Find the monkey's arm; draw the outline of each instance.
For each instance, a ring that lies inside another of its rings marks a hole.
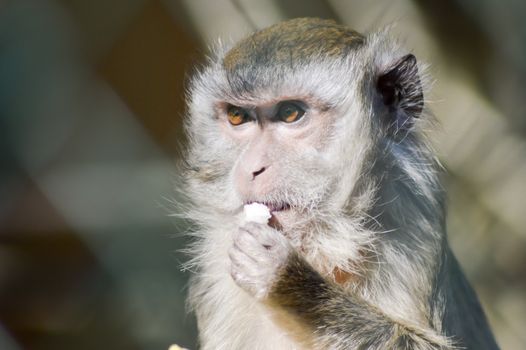
[[[383,312],[358,296],[347,292],[342,287],[325,279],[293,249],[282,233],[264,224],[248,223],[240,228],[233,238],[233,246],[229,253],[231,264],[231,276],[238,285],[250,294],[279,311],[291,316],[295,324],[314,336],[314,342],[319,348],[342,349],[365,349],[370,350],[399,349],[410,350],[449,349],[446,338],[438,334],[430,327],[421,327],[393,319]]]
[[[450,349],[444,337],[438,335],[431,329],[421,329],[393,320],[376,308],[360,298],[347,293],[339,286],[327,281],[317,272],[300,256],[296,253],[292,252],[272,287],[268,296],[270,303],[285,310],[299,322],[313,331],[318,341],[327,346],[338,349]]]

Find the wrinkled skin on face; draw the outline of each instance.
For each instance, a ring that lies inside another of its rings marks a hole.
[[[266,204],[282,226],[295,220],[302,210],[312,205],[316,197],[307,198],[301,194],[310,191],[304,187],[309,184],[301,179],[319,177],[327,172],[327,160],[324,156],[324,142],[331,131],[331,116],[323,112],[320,105],[302,103],[302,117],[295,122],[287,123],[275,118],[279,108],[277,104],[270,103],[265,105],[243,107],[252,114],[251,119],[240,125],[230,125],[225,112],[220,112],[219,121],[223,136],[236,146],[240,151],[232,171],[232,180],[237,194],[243,203],[257,202]],[[318,185],[326,182],[320,179]],[[301,173],[295,170],[300,167]]]

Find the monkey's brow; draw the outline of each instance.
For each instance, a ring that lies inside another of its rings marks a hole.
[[[218,102],[217,105],[220,108],[226,105],[232,105],[240,107],[248,110],[253,111],[260,107],[271,106],[275,106],[282,102],[289,101],[294,101],[303,103],[306,107],[318,110],[322,112],[327,112],[335,108],[334,104],[320,99],[312,96],[302,95],[304,96],[285,96],[274,98],[270,100],[262,101],[256,98],[247,99],[231,100],[226,100]]]

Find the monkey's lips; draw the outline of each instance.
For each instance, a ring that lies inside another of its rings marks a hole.
[[[287,203],[275,203],[269,202],[253,201],[249,201],[244,204],[246,205],[254,203],[258,203],[264,205],[268,208],[271,213],[284,211],[290,209],[290,205]]]
[[[287,215],[285,213],[291,212],[290,211],[291,206],[287,203],[280,202],[278,203],[274,202],[260,201],[250,201],[245,203],[245,207],[255,203],[265,206],[268,211],[267,213],[270,213],[270,217],[268,220],[268,225],[274,228],[279,231],[283,230],[283,219],[286,219]]]

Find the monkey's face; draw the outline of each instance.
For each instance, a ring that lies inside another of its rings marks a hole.
[[[407,131],[422,109],[422,95],[414,56],[396,53],[387,42],[370,40],[333,22],[313,19],[298,19],[258,32],[217,57],[193,79],[190,89],[190,116],[187,121],[190,149],[187,159],[191,169],[189,187],[196,205],[211,208],[210,212],[223,213],[226,217],[240,211],[244,203],[257,202],[266,204],[285,228],[327,215],[337,215],[348,206],[353,197],[365,197],[357,188],[374,188],[371,164],[381,162],[382,154],[393,151],[385,144],[398,143],[395,152],[405,152],[402,144],[412,140],[406,133],[396,134],[401,130]],[[361,203],[376,200],[371,197]]]
[[[229,103],[223,103],[219,106],[217,123],[225,140],[235,146],[235,160],[229,177],[237,195],[243,204],[254,202],[263,203],[268,206],[273,214],[282,224],[299,219],[298,215],[314,209],[319,203],[326,189],[331,165],[325,153],[328,140],[334,125],[333,117],[322,103],[313,99],[285,99],[252,105],[236,105]]]
[[[208,88],[215,84],[214,94],[207,99],[201,95],[194,95],[194,111],[190,120],[189,131],[195,157],[191,158],[201,180],[197,186],[204,196],[202,201],[231,213],[240,210],[245,203],[258,202],[267,205],[284,229],[306,224],[321,213],[341,209],[353,184],[358,176],[365,154],[371,143],[365,136],[369,117],[357,117],[363,113],[358,88],[354,85],[362,83],[361,76],[355,75],[342,84],[341,70],[349,76],[353,69],[342,65],[338,69],[318,70],[319,80],[311,80],[312,69],[305,67],[291,71],[279,81],[269,83],[251,80],[258,86],[249,93],[238,90],[224,70],[219,71],[224,74],[202,81]]]

